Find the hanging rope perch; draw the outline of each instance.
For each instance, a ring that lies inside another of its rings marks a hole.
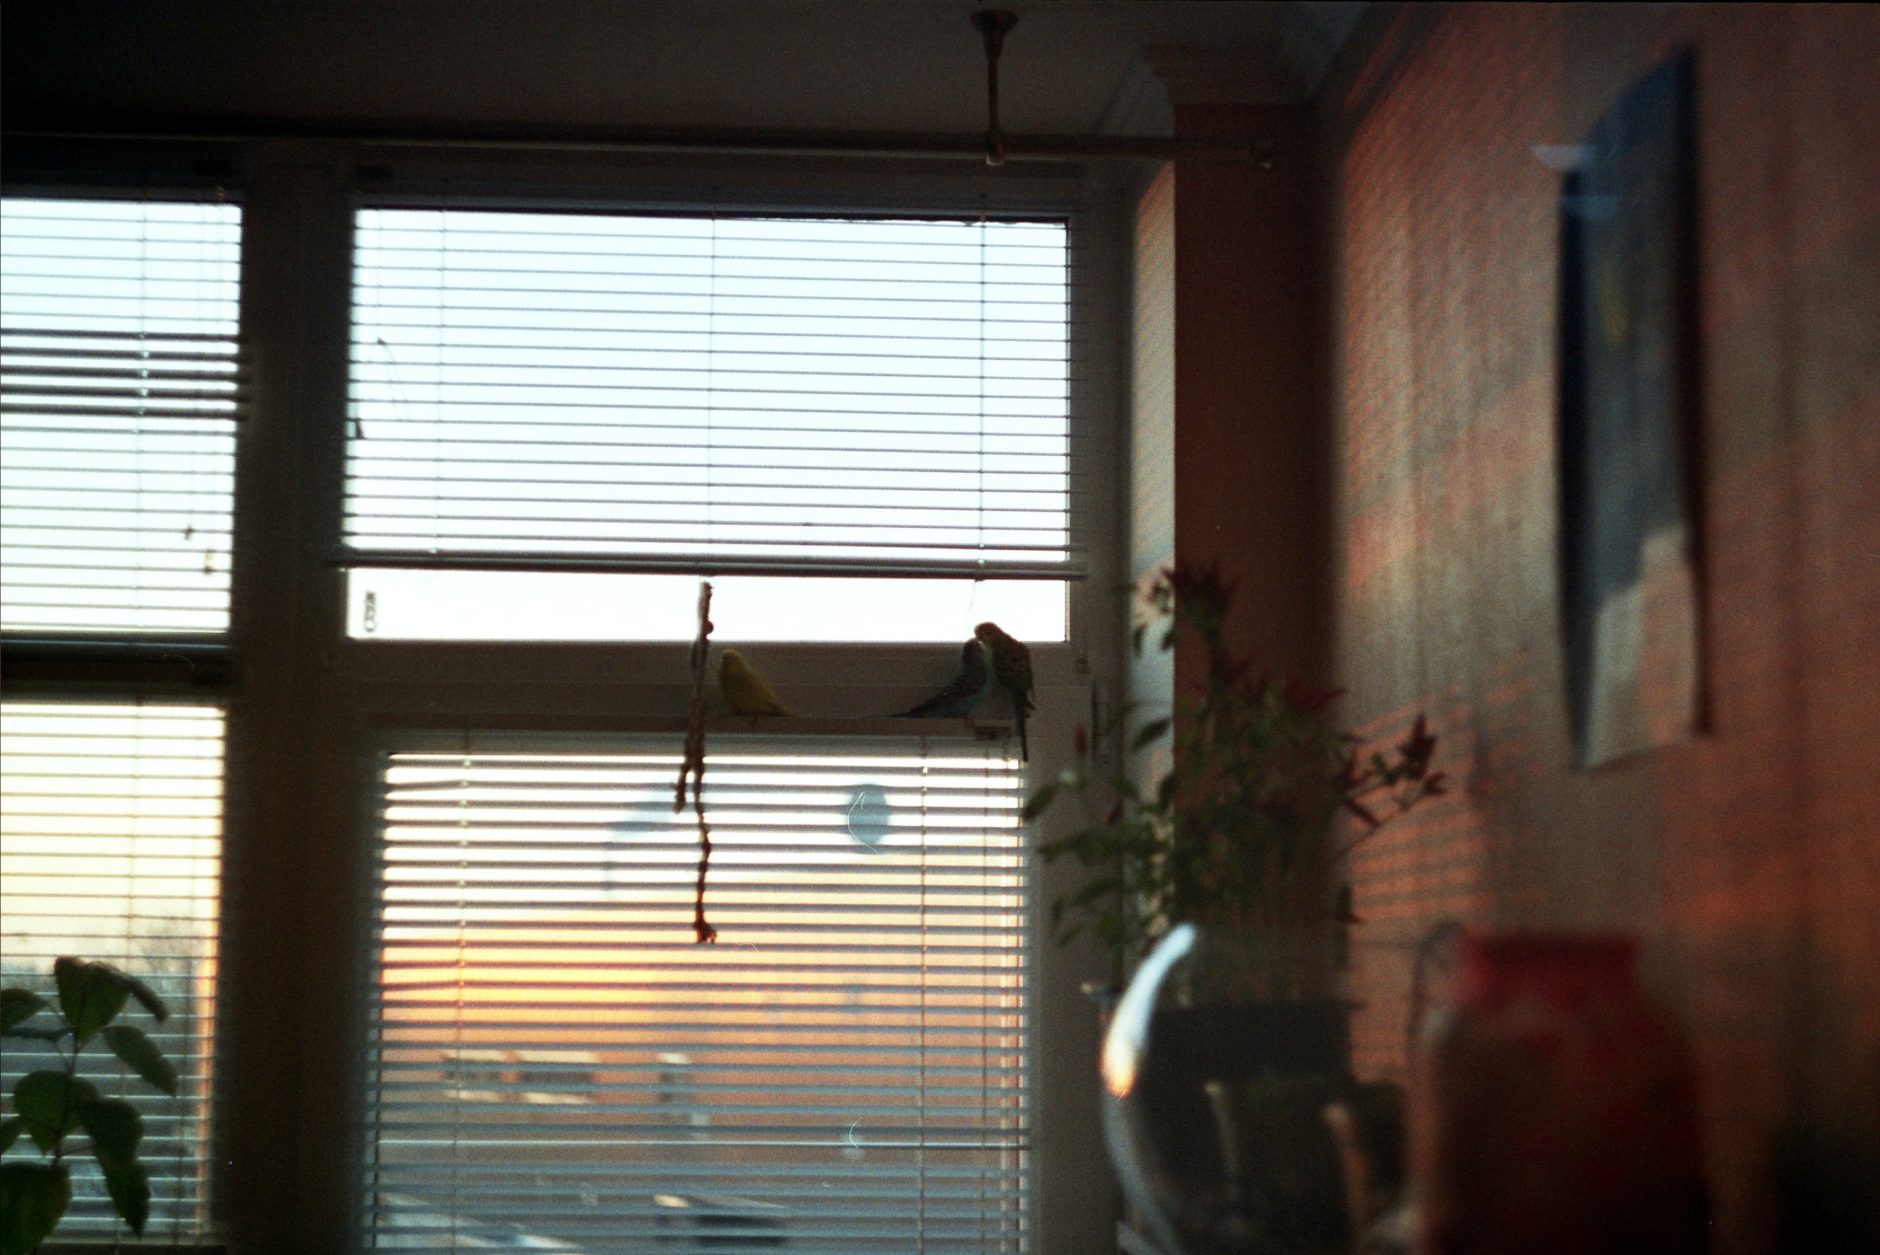
[[[688,775],[691,780],[691,797],[699,834],[700,854],[696,886],[694,926],[696,942],[700,944],[715,942],[718,931],[708,923],[705,912],[705,892],[712,847],[702,799],[702,785],[705,762],[705,688],[709,637],[713,627],[709,617],[712,592],[710,581],[701,581],[698,606],[698,633],[692,645],[689,661],[693,684],[692,700],[681,768],[675,791],[673,810],[675,814],[683,813],[686,803]]]
[[[1004,36],[1016,25],[1016,13],[1003,10],[978,10],[971,15],[972,26],[982,34],[987,61],[988,101],[988,118],[986,164],[996,168],[1004,163],[1006,155],[1005,139],[999,119],[998,60],[1001,54]]]

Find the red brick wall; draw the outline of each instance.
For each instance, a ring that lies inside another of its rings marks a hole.
[[[1461,788],[1375,840],[1354,859],[1360,932],[1361,1062],[1386,1074],[1401,1067],[1409,945],[1433,922],[1630,929],[1646,940],[1650,981],[1683,1016],[1702,1066],[1718,1251],[1767,1251],[1781,1244],[1777,1151],[1800,1131],[1873,1154],[1880,1143],[1880,114],[1880,11],[1871,6],[1485,6],[1385,10],[1350,46],[1320,103],[1331,223],[1337,661],[1352,719],[1383,738],[1427,708],[1445,733],[1441,762]],[[1696,47],[1702,537],[1709,732],[1690,742],[1586,772],[1572,766],[1558,634],[1554,461],[1558,177],[1531,147],[1577,142],[1626,86],[1669,50]]]

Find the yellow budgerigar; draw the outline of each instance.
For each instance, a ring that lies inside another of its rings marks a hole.
[[[736,649],[726,649],[721,656],[719,671],[720,688],[727,706],[734,714],[755,716],[781,716],[790,714],[759,674]]]

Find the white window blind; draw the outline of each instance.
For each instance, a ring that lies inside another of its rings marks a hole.
[[[51,997],[53,961],[62,954],[107,961],[147,981],[172,1014],[161,1026],[134,1008],[124,1019],[149,1033],[180,1073],[180,1097],[165,1097],[134,1077],[98,1042],[81,1052],[79,1072],[108,1096],[127,1098],[144,1117],[141,1158],[150,1173],[153,1197],[145,1236],[186,1240],[200,1235],[206,1224],[207,1119],[213,1064],[224,718],[218,709],[184,705],[9,702],[0,705],[0,961],[6,986],[20,985]],[[108,1237],[116,1222],[97,1166],[77,1136],[71,1141],[74,1197],[61,1236]],[[49,1045],[9,1037],[0,1049],[0,1085],[9,1093],[26,1072],[63,1064]],[[30,1157],[38,1152],[22,1137],[8,1157]]]
[[[1072,531],[1072,446],[1069,416],[1069,253],[1064,223],[365,209],[357,217],[352,397],[344,535],[347,564],[425,568],[1063,578],[1076,575],[1081,554]]]
[[[241,402],[238,338],[240,215],[235,206],[205,203],[8,198],[0,201],[0,473],[6,488],[0,511],[0,626],[19,633],[220,633],[227,629],[234,428]]]
[[[1022,772],[1000,746],[909,738],[713,737],[710,744],[705,797],[714,839],[707,903],[718,944],[693,944],[696,829],[669,809],[679,760],[669,739],[638,738],[563,753],[470,743],[448,752],[392,754],[385,763],[376,1001],[369,1055],[368,1243],[380,1247],[508,1245],[587,1250],[1023,1251],[1025,1242],[1028,858],[1021,824]]]

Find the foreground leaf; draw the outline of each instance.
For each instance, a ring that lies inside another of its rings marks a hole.
[[[25,1127],[25,1122],[22,1117],[15,1116],[0,1122],[0,1154],[11,1147]]]
[[[114,980],[122,984],[129,994],[159,1023],[165,1022],[170,1014],[167,1006],[151,987],[143,981],[109,964],[99,963],[94,966],[102,968]]]
[[[125,976],[107,965],[82,961],[68,956],[55,961],[55,974],[61,1010],[72,1027],[77,1044],[81,1046],[115,1018],[129,999],[130,989]]]
[[[1140,751],[1163,736],[1171,725],[1172,720],[1168,718],[1159,718],[1142,725],[1132,740],[1130,748],[1132,753]]]
[[[0,990],[0,1031],[11,1030],[21,1023],[48,1008],[50,1004],[42,997],[24,988],[13,987]]]
[[[152,1191],[146,1169],[135,1159],[120,1161],[106,1159],[102,1154],[99,1158],[108,1192],[118,1214],[134,1232],[141,1235],[147,1222]]]
[[[99,1101],[81,1103],[78,1108],[79,1123],[92,1140],[94,1152],[101,1165],[108,1166],[110,1162],[127,1162],[134,1159],[143,1134],[143,1119],[128,1102],[120,1099],[106,1099]]]
[[[30,1255],[48,1238],[69,1206],[71,1195],[70,1171],[65,1166],[20,1162],[0,1164],[0,1255]]]
[[[69,1077],[63,1072],[43,1070],[28,1074],[20,1079],[13,1091],[15,1110],[25,1122],[27,1132],[43,1152],[51,1153],[59,1138],[79,1128],[78,1109],[82,1103],[97,1101],[97,1091],[89,1082]]]
[[[104,1040],[115,1055],[152,1086],[173,1098],[177,1095],[179,1082],[176,1070],[153,1041],[138,1028],[128,1025],[114,1025],[103,1029]]]

